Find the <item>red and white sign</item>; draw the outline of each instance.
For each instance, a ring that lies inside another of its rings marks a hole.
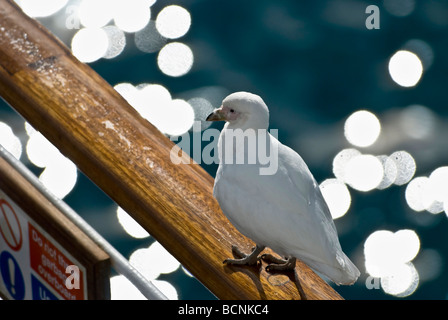
[[[0,292],[8,298],[22,300],[50,299],[81,300],[87,299],[86,270],[76,259],[8,197],[0,189]],[[76,276],[77,286],[67,285],[67,278]],[[78,274],[74,275],[69,271],[68,266],[74,266]]]
[[[30,250],[30,262],[31,268],[57,292],[65,299],[70,300],[85,300],[83,277],[84,279],[84,274],[80,271],[79,278],[79,282],[80,286],[78,290],[69,290],[66,285],[66,281],[69,274],[66,273],[67,267],[71,265],[76,265],[74,261],[73,261],[58,249],[55,243],[52,242],[40,232],[30,223],[28,223],[28,234]]]
[[[22,243],[22,234],[18,218],[14,210],[10,204],[4,199],[0,199],[0,233],[3,239],[6,243],[12,250],[17,251],[21,249]]]

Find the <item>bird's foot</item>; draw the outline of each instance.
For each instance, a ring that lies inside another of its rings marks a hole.
[[[266,268],[266,272],[281,271],[294,271],[294,282],[298,290],[302,300],[307,300],[307,297],[301,285],[297,272],[295,268],[296,264],[296,258],[290,256],[287,260],[278,258],[270,254],[262,254],[261,258],[270,264]]]
[[[225,259],[223,263],[225,264],[234,265],[255,265],[259,262],[259,258],[258,256],[260,252],[264,250],[264,246],[259,246],[257,245],[256,247],[252,248],[252,252],[249,254],[244,254],[238,247],[234,246],[232,246],[232,253],[236,256],[241,258],[239,259]]]
[[[264,260],[270,263],[266,268],[267,273],[268,272],[277,271],[291,271],[295,269],[296,262],[296,258],[292,257],[289,258],[285,260],[286,259],[281,259],[274,256],[270,254],[264,254],[260,257]]]

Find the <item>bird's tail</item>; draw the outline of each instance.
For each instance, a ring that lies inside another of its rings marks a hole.
[[[351,285],[356,282],[356,281],[360,275],[360,273],[358,269],[346,255],[342,252],[337,253],[336,260],[334,264],[330,265],[312,260],[302,259],[306,264],[319,274],[332,281],[338,285]]]
[[[348,257],[341,251],[341,255],[336,256],[337,261],[339,264],[340,268],[337,268],[339,272],[335,272],[334,279],[330,279],[338,285],[351,285],[356,282],[356,281],[360,275],[360,271],[358,269]]]

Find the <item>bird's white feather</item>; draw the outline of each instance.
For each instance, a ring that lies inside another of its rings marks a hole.
[[[266,131],[257,131],[257,139],[264,134],[270,148],[278,148],[278,166],[274,175],[261,175],[259,170],[262,165],[258,162],[254,164],[245,163],[241,164],[225,163],[223,151],[223,142],[231,129],[231,124],[226,124],[219,138],[218,147],[220,151],[220,163],[215,180],[214,193],[223,211],[233,225],[242,233],[259,245],[267,246],[279,254],[287,257],[292,256],[300,259],[316,271],[327,277],[337,284],[350,284],[356,281],[359,275],[359,271],[341,249],[336,229],[328,207],[313,176],[302,158],[295,151],[281,143]],[[244,123],[246,128],[251,128],[249,112],[248,122]],[[245,152],[247,157],[247,148],[242,151],[235,148],[233,152]],[[264,112],[253,107],[250,112]]]

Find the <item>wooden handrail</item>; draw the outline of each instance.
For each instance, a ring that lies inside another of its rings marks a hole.
[[[142,117],[103,79],[88,66],[74,58],[69,49],[36,21],[28,17],[10,0],[0,0],[0,95],[33,126],[44,135],[69,158],[94,182],[137,221],[213,293],[220,299],[300,299],[300,295],[293,281],[284,274],[271,275],[264,270],[265,264],[255,268],[227,266],[223,265],[223,260],[231,256],[231,244],[237,244],[249,251],[253,244],[235,230],[222,213],[212,194],[213,178],[198,165],[175,165],[170,160],[170,151],[173,147],[173,143]],[[342,299],[337,293],[305,265],[298,261],[298,276],[308,299]]]

